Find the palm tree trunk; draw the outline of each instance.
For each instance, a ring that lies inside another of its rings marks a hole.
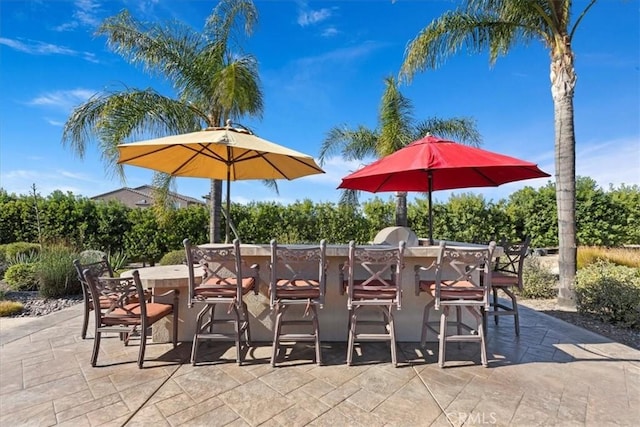
[[[576,223],[575,142],[573,97],[576,78],[573,63],[573,54],[569,46],[565,46],[565,52],[554,57],[551,66],[552,93],[554,104],[555,138],[556,196],[558,219],[559,245],[559,282],[558,305],[565,308],[575,308],[575,299],[574,286],[577,264]]]
[[[396,195],[395,225],[398,226],[408,227],[407,199],[407,192],[397,192]]]
[[[210,209],[209,234],[210,243],[216,243],[221,241],[221,221],[222,185],[222,181],[218,180],[211,180],[210,195],[209,193]]]

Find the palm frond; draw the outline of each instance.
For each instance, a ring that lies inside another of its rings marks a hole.
[[[206,35],[212,39],[220,42],[225,46],[230,45],[229,40],[231,38],[238,37],[242,34],[251,35],[254,27],[258,19],[258,12],[252,0],[220,0],[207,20],[204,31]]]
[[[414,139],[419,139],[429,134],[435,135],[444,138],[450,138],[458,142],[476,147],[480,146],[482,142],[482,138],[477,128],[475,119],[469,118],[458,118],[444,119],[433,117],[420,122],[416,125]]]
[[[175,180],[171,175],[163,173],[155,172],[152,178],[152,184],[153,190],[152,190],[154,201],[153,208],[157,218],[163,223],[170,219],[170,213],[176,210],[176,208],[169,197],[171,191],[175,192]]]
[[[108,172],[124,179],[123,167],[117,164],[118,156],[117,145],[138,136],[164,136],[168,134],[181,133],[198,130],[200,122],[192,109],[180,102],[164,96],[152,90],[126,89],[122,91],[96,95],[83,104],[75,108],[65,124],[63,132],[63,144],[69,144],[78,155],[82,156],[89,142],[95,139],[101,151],[101,155]]]
[[[378,157],[382,157],[391,154],[411,142],[412,131],[411,124],[413,121],[413,106],[410,100],[403,95],[399,90],[396,80],[392,77],[385,78],[385,90],[380,104],[379,121],[380,132],[379,139],[376,145],[376,149]]]
[[[359,206],[359,197],[360,191],[356,190],[344,189],[346,190],[342,190],[340,198],[338,203],[341,205],[351,206],[355,208]]]
[[[269,180],[263,180],[261,181],[264,186],[271,190],[275,192],[276,195],[280,195],[279,190],[277,183],[277,181],[272,179],[267,179]]]
[[[488,48],[490,63],[493,64],[499,56],[506,54],[516,42],[526,43],[537,37],[548,43],[547,25],[542,14],[534,10],[531,5],[546,2],[543,0],[468,0],[467,8],[447,12],[432,22],[411,41],[405,51],[405,56],[400,72],[400,78],[409,82],[416,72],[438,68],[448,58],[464,48],[471,53],[480,53]]]
[[[128,11],[124,10],[117,15],[106,19],[95,34],[106,36],[108,45],[112,50],[134,65],[142,65],[145,70],[151,73],[167,79],[179,91],[188,80],[189,70],[194,62],[200,47],[203,43],[202,36],[180,22],[172,22],[171,25],[145,24],[132,17]]]
[[[352,130],[345,125],[331,128],[321,146],[319,157],[320,164],[323,165],[326,158],[339,154],[346,160],[360,160],[368,156],[376,156],[376,145],[378,138],[377,132],[362,126]]]
[[[247,114],[260,117],[263,110],[263,96],[259,81],[259,76],[257,64],[257,60],[252,56],[245,56],[236,58],[225,66],[217,73],[212,76],[211,81],[211,86],[213,87],[212,100],[214,105],[218,106],[224,111],[223,116],[226,118],[236,119]]]

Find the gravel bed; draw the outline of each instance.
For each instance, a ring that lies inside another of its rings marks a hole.
[[[21,292],[10,291],[5,293],[5,299],[19,302],[23,304],[23,311],[7,317],[34,317],[43,316],[83,302],[83,295],[76,295],[66,296],[62,298],[53,298],[45,299],[39,296],[37,291]]]

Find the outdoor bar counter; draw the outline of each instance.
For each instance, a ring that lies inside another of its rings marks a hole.
[[[419,341],[424,307],[430,296],[423,294],[416,297],[414,287],[414,265],[431,265],[436,259],[439,248],[437,240],[434,246],[407,246],[404,253],[404,268],[402,274],[402,309],[394,311],[397,341]],[[325,341],[346,341],[348,320],[347,295],[340,295],[339,268],[348,258],[348,245],[327,245],[326,251],[328,264],[327,273],[327,287],[324,307],[319,310],[320,331],[321,339]],[[268,298],[270,250],[270,245],[241,244],[241,252],[244,263],[248,265],[259,264],[259,294],[249,293],[243,297],[248,306],[252,339],[256,341],[273,341],[273,319]],[[185,264],[142,268],[138,269],[143,286],[152,289],[154,294],[160,294],[169,289],[179,289],[180,295],[178,337],[178,341],[192,341],[195,330],[196,316],[203,304],[196,304],[192,308],[188,308],[188,269]],[[154,325],[153,340],[159,342],[170,340],[170,320],[164,319]],[[447,242],[451,245],[473,247],[478,245],[455,242]],[[503,250],[497,246],[494,256],[500,256]],[[130,276],[133,270],[123,272],[121,276]],[[196,268],[196,276],[201,276],[200,268]],[[301,306],[291,308],[291,310],[305,308]],[[438,320],[436,312],[432,320]],[[421,244],[427,243],[424,239],[420,239]]]

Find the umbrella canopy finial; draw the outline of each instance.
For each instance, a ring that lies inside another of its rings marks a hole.
[[[226,121],[226,125],[227,129],[230,129],[232,125],[232,123],[231,119],[227,119]]]

